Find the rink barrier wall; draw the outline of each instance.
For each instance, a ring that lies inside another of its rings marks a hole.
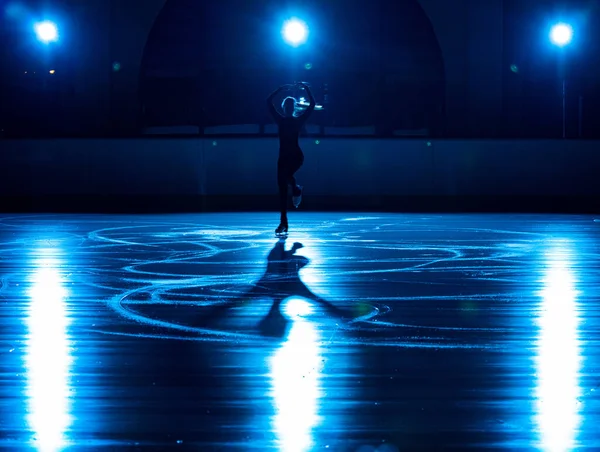
[[[595,211],[600,188],[600,146],[595,141],[482,141],[407,139],[304,138],[301,144],[305,154],[305,164],[298,174],[298,179],[305,187],[305,208],[317,210],[337,208],[347,210],[545,210]],[[187,138],[177,139],[150,138],[111,140],[0,140],[0,160],[4,174],[0,181],[0,196],[3,201],[3,210],[104,210],[111,205],[116,210],[138,209],[145,210],[268,210],[276,196],[276,167],[278,144],[275,138]]]

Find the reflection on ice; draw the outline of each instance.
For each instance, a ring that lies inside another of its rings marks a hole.
[[[69,375],[72,362],[71,349],[68,333],[69,319],[65,303],[66,293],[60,271],[60,262],[54,256],[53,250],[41,250],[42,258],[36,259],[29,295],[31,299],[26,322],[28,329],[26,363],[27,387],[26,392],[28,407],[27,421],[34,435],[34,445],[40,452],[52,452],[60,450],[66,445],[66,433],[71,424]]]
[[[536,399],[536,422],[540,431],[542,449],[548,451],[567,451],[574,447],[580,422],[580,415],[578,399],[581,395],[580,381],[581,353],[578,332],[579,321],[577,301],[576,276],[573,270],[575,257],[568,243],[558,243],[546,253],[546,269],[543,281],[544,287],[541,293],[543,299],[538,319],[539,329],[536,362],[537,374]]]
[[[322,360],[321,341],[318,329],[305,317],[312,312],[313,306],[302,298],[291,298],[287,304],[285,314],[294,322],[285,341],[270,359],[270,370],[272,382],[272,394],[275,410],[275,415],[272,426],[278,440],[279,448],[282,452],[299,452],[309,450],[313,445],[313,430],[320,422],[319,410],[322,396],[321,379]]]

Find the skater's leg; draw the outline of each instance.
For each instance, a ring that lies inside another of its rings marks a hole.
[[[276,231],[277,234],[287,233],[288,227],[287,209],[288,199],[288,184],[292,187],[293,202],[296,209],[299,205],[301,200],[302,188],[296,182],[294,175],[302,165],[304,159],[301,150],[298,154],[294,155],[290,158],[280,158],[278,162],[277,175],[279,194],[280,213],[281,217],[280,224]]]
[[[301,192],[301,190],[298,184],[294,175],[290,175],[288,179],[288,184],[291,188],[293,197],[294,196],[298,196]]]
[[[290,167],[290,173],[288,178],[288,182],[292,189],[293,202],[296,209],[299,205],[301,200],[302,192],[302,187],[299,186],[295,177],[295,173],[302,167],[304,159],[303,155],[300,150],[300,152],[298,156]]]
[[[285,225],[287,230],[288,219],[287,218],[287,213],[288,179],[289,173],[286,167],[285,163],[280,161],[278,164],[277,177],[278,186],[279,194],[279,204],[280,210],[281,222],[280,226]]]

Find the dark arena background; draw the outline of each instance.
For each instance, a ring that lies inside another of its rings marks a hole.
[[[599,293],[600,273],[600,1],[596,0],[328,0],[281,1],[267,0],[0,0],[0,370],[0,451],[310,451],[377,452],[469,450],[543,451],[600,450]],[[291,115],[281,101],[293,96]]]

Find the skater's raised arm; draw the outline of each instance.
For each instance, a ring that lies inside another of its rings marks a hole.
[[[285,89],[285,85],[280,87],[270,94],[267,100],[267,106],[272,117],[278,122],[282,117],[282,116],[275,108],[273,104],[273,100],[281,91]]]
[[[299,117],[300,118],[304,121],[308,119],[308,118],[312,113],[315,109],[316,105],[316,102],[312,93],[308,85],[309,84],[303,83],[305,82],[301,82],[297,84],[303,87],[306,91],[309,102],[309,106],[306,109]]]

